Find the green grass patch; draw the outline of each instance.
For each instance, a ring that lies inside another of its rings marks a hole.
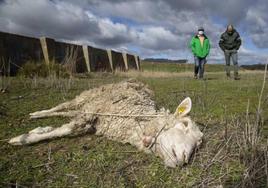
[[[141,69],[145,71],[160,72],[170,72],[174,73],[187,72],[193,72],[194,70],[194,64],[184,63],[186,64],[172,63],[168,63],[150,62],[146,62],[142,61],[141,64]],[[221,64],[206,64],[205,67],[205,71],[208,72],[221,72],[225,71],[225,65]],[[239,69],[243,70],[245,69],[241,68]]]
[[[12,146],[6,143],[5,139],[21,134],[40,126],[59,126],[69,121],[69,118],[52,118],[36,120],[30,120],[28,114],[35,111],[50,108],[58,104],[73,98],[84,90],[99,86],[108,83],[115,83],[129,78],[116,76],[109,74],[90,74],[83,78],[50,80],[46,79],[11,78],[8,93],[0,94],[0,153],[0,186],[5,187],[16,185],[31,187],[196,187],[205,186],[222,185],[232,187],[239,184],[243,178],[246,167],[240,160],[235,140],[227,147],[223,149],[219,156],[215,157],[225,143],[225,124],[231,124],[232,118],[244,118],[249,101],[249,113],[255,115],[262,83],[263,73],[242,73],[240,81],[227,80],[223,73],[208,74],[206,80],[195,80],[188,76],[161,78],[139,77],[138,79],[147,84],[155,93],[154,98],[158,108],[164,107],[170,109],[172,113],[183,98],[187,96],[191,97],[193,102],[192,117],[199,124],[205,135],[203,144],[193,157],[189,164],[181,168],[170,169],[164,167],[161,160],[157,157],[139,152],[130,145],[110,141],[105,138],[89,135],[78,137],[69,137],[44,142],[28,146]],[[268,87],[265,88],[262,104],[262,116],[265,130],[267,130],[268,104]],[[210,165],[210,161],[215,158],[216,162]],[[268,135],[266,131],[264,138]]]

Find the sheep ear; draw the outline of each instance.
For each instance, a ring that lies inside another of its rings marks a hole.
[[[192,105],[191,99],[188,97],[186,98],[185,98],[177,108],[174,114],[175,117],[181,117],[185,116],[191,111]]]

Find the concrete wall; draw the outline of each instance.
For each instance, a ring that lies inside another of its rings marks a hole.
[[[127,68],[124,61],[123,54],[115,51],[112,51],[112,57],[113,65],[113,69],[119,71],[126,71],[127,69]]]
[[[84,46],[72,44],[56,41],[53,39],[44,37],[38,38],[40,39],[35,38],[17,35],[8,33],[0,32],[0,59],[2,59],[6,62],[11,62],[11,75],[15,75],[20,67],[28,61],[43,62],[47,64],[54,63],[65,63],[71,60],[75,61],[76,73],[93,72],[111,72],[117,70],[122,71],[126,71],[130,69],[140,70],[139,65],[140,65],[140,61],[139,57],[134,55],[118,52],[112,50],[100,49],[89,46]]]
[[[133,55],[127,54],[128,68],[130,69],[134,69],[138,70],[139,68],[137,65],[136,61],[135,60],[135,56]]]
[[[88,47],[90,63],[90,71],[93,72],[110,72],[112,71],[112,67],[111,67],[108,55],[106,50],[98,49],[99,48]]]
[[[39,39],[11,34],[0,32],[0,45],[1,43],[0,52],[0,58],[5,62],[10,62],[10,73],[11,75],[15,75],[19,68],[26,62],[30,60],[39,61],[43,60],[44,59],[40,41]]]
[[[71,44],[60,42],[55,42],[54,45],[54,59],[56,63],[69,63],[75,61],[76,65],[76,69],[75,69],[77,73],[81,73],[88,72],[84,55],[83,51],[83,47],[80,45]]]

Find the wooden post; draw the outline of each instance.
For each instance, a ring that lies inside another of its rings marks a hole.
[[[40,37],[42,38],[39,38],[43,54],[44,58],[46,64],[48,65],[54,61],[55,59],[55,51],[54,46],[55,48],[55,43],[54,39],[50,39],[45,37]]]
[[[128,66],[127,53],[123,52],[122,55],[125,66],[126,72],[128,70]]]
[[[83,45],[82,47],[83,49],[83,53],[85,60],[88,72],[91,72],[90,63],[91,63],[89,57],[89,49],[87,45]]]
[[[113,66],[112,56],[112,52],[109,48],[107,51],[107,53],[108,57],[111,68],[112,72],[114,71]]]
[[[46,64],[49,65],[50,63],[48,52],[47,43],[46,42],[46,38],[45,37],[41,37],[40,40],[41,45],[44,58]]]
[[[141,66],[141,61],[139,56],[137,57],[138,59],[139,71],[142,71]]]
[[[134,55],[136,66],[138,71],[139,69],[140,71],[139,63],[139,59],[137,55]]]

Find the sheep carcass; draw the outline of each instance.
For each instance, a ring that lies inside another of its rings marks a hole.
[[[202,141],[203,134],[187,114],[191,111],[192,103],[189,97],[183,100],[173,115],[166,109],[156,110],[155,103],[152,99],[152,91],[142,83],[135,81],[126,81],[120,83],[107,85],[97,88],[88,90],[83,92],[73,100],[60,104],[53,108],[36,112],[30,114],[31,119],[55,116],[65,116],[73,118],[70,122],[57,128],[49,127],[39,127],[26,134],[21,135],[11,139],[8,143],[16,145],[32,144],[44,140],[71,135],[76,135],[88,133],[105,136],[106,138],[124,143],[129,143],[135,146],[140,150],[157,155],[163,159],[166,166],[173,167],[187,163],[193,151]]]

